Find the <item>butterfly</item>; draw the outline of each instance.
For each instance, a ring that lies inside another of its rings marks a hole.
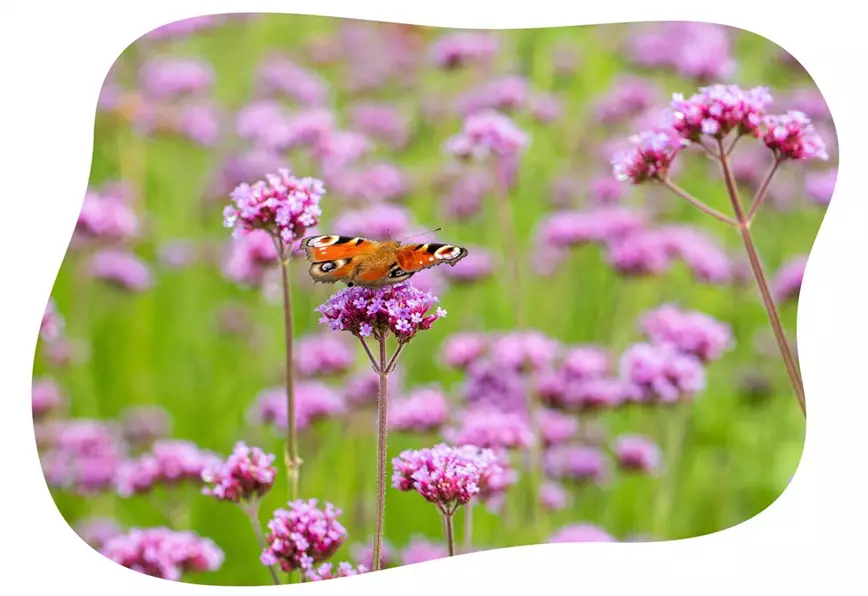
[[[440,264],[454,265],[469,253],[465,248],[449,244],[438,243],[405,244],[401,241],[380,242],[360,237],[334,235],[320,235],[302,238],[299,247],[304,250],[311,264],[309,272],[314,282],[331,283],[342,281],[349,287],[356,286],[378,288],[406,281],[418,272]]]

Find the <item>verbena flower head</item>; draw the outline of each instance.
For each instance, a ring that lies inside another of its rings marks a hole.
[[[674,94],[670,105],[674,119],[673,128],[683,138],[697,143],[703,136],[715,139],[722,139],[735,130],[737,134],[759,137],[766,109],[771,105],[773,98],[766,87],[756,87],[745,90],[736,85],[727,85],[717,84],[700,88],[697,93],[685,99],[682,94]]]
[[[32,406],[32,414],[34,419],[41,418],[53,412],[66,404],[67,400],[56,380],[46,377],[34,379],[31,392]]]
[[[87,419],[75,419],[62,422],[51,428],[50,448],[42,457],[43,470],[49,486],[65,489],[80,494],[87,495],[111,489],[116,471],[122,462],[125,454],[125,447],[112,427],[100,421]]]
[[[320,377],[336,375],[340,375],[350,370],[355,361],[355,354],[343,337],[325,333],[304,336],[297,342],[295,364],[296,369],[302,377]]]
[[[827,205],[831,200],[836,183],[838,174],[838,167],[833,167],[825,171],[819,172],[810,172],[805,174],[805,191],[808,198],[815,203],[822,205]]]
[[[350,548],[352,558],[368,569],[373,568],[373,548],[370,540],[365,542],[353,544]],[[390,542],[384,539],[383,541],[380,555],[382,568],[390,567],[397,561],[397,554],[395,549]]]
[[[172,439],[162,439],[155,442],[150,451],[136,458],[125,461],[118,469],[114,480],[118,495],[125,496],[147,493],[159,485],[171,487],[184,482],[202,483],[202,471],[220,462],[220,458],[215,453],[201,449],[191,441]]]
[[[297,429],[302,430],[322,419],[340,416],[347,411],[346,403],[342,395],[335,388],[321,381],[307,379],[295,382],[295,419]],[[284,387],[273,387],[264,390],[259,394],[249,413],[250,420],[256,424],[271,424],[280,430],[286,430],[288,423],[288,416],[286,398],[286,391]]]
[[[111,241],[123,241],[135,239],[139,235],[141,228],[139,217],[131,205],[124,197],[108,193],[90,190],[86,193],[76,226],[76,232],[89,238]]]
[[[123,533],[123,529],[117,521],[111,518],[103,517],[89,517],[83,519],[74,525],[73,528],[77,535],[94,549],[99,551],[108,540]]]
[[[233,236],[237,237],[255,230],[265,230],[285,243],[290,244],[301,237],[305,230],[316,225],[321,214],[320,201],[325,192],[324,184],[319,180],[311,177],[297,178],[291,175],[288,169],[280,169],[277,174],[271,174],[253,184],[242,183],[231,194],[233,204],[224,208],[224,225],[233,229]]]
[[[778,159],[787,160],[808,160],[812,159],[829,160],[825,142],[815,130],[811,120],[804,112],[790,111],[781,115],[772,115],[765,117],[763,123],[762,140]]]
[[[669,403],[684,399],[690,399],[705,388],[706,380],[705,369],[701,361],[694,356],[682,352],[669,343],[659,344],[638,343],[627,349],[621,357],[621,377],[635,386],[640,392],[644,401]]]
[[[493,59],[499,48],[498,39],[489,33],[483,32],[449,32],[437,39],[430,47],[431,58],[436,66],[445,70],[454,70],[472,64],[486,64]]]
[[[420,331],[429,329],[436,320],[446,316],[446,311],[438,307],[433,313],[429,312],[439,299],[429,293],[423,292],[406,282],[378,289],[355,286],[339,291],[315,310],[321,314],[320,323],[326,324],[332,330],[349,332],[355,336],[381,338],[386,337],[390,331],[400,343],[407,343]]]
[[[162,527],[142,529],[134,528],[125,533],[111,537],[104,543],[100,551],[103,555],[121,565],[143,574],[168,580],[177,581],[187,572],[202,572],[219,570],[224,560],[224,553],[213,541],[188,531],[181,532]]]
[[[797,255],[784,263],[775,274],[771,282],[772,293],[777,301],[781,303],[798,298],[801,289],[804,273],[807,263],[807,255]]]
[[[467,504],[480,490],[480,482],[484,480],[487,469],[497,458],[492,450],[481,450],[473,446],[453,447],[441,443],[432,448],[427,448],[415,451],[405,451],[393,460],[394,473],[392,478],[393,486],[400,491],[416,491],[428,501],[435,504],[444,514],[451,515],[459,506]]]
[[[706,363],[719,359],[724,353],[734,347],[734,340],[731,327],[706,314],[695,311],[686,311],[672,304],[665,304],[644,314],[640,321],[641,329],[653,343],[669,343],[682,352],[693,355]]]
[[[652,474],[658,471],[661,464],[661,456],[660,449],[654,441],[647,437],[636,435],[622,435],[616,439],[613,448],[618,466],[623,470],[640,472]]]
[[[132,447],[137,448],[146,447],[150,448],[155,441],[168,435],[172,426],[172,417],[163,407],[147,405],[143,406],[131,406],[124,409],[120,416],[122,438]]]
[[[347,531],[340,522],[341,510],[326,502],[321,510],[316,499],[304,500],[299,499],[288,503],[288,508],[276,510],[267,525],[268,531],[265,537],[266,546],[259,558],[263,565],[279,565],[281,570],[288,572],[298,569],[305,569],[329,559],[345,541],[347,537]]]
[[[409,543],[402,552],[401,558],[403,565],[409,565],[444,558],[448,556],[448,551],[446,545],[432,542],[425,538],[417,536],[411,539]]]
[[[524,414],[514,411],[504,411],[491,406],[476,406],[461,412],[459,427],[447,429],[442,433],[449,442],[458,445],[474,445],[482,448],[501,449],[524,449],[530,447],[534,441],[534,435]]]
[[[39,335],[41,340],[48,342],[52,342],[61,338],[65,327],[65,321],[58,311],[54,299],[50,297],[46,305],[41,321]]]
[[[566,443],[575,437],[578,430],[578,422],[575,417],[566,415],[554,410],[542,408],[538,410],[537,415],[539,428],[543,443],[546,447]]]
[[[504,333],[496,336],[492,339],[489,351],[491,358],[506,366],[521,371],[533,371],[548,368],[560,353],[561,345],[558,341],[537,330],[528,330]]]
[[[557,531],[549,538],[548,543],[589,542],[617,542],[609,533],[599,526],[587,523],[580,523],[566,526]]]
[[[680,137],[672,130],[657,130],[653,131],[644,131],[629,138],[630,148],[616,153],[612,158],[613,174],[617,180],[634,184],[639,184],[654,180],[660,180],[666,178],[674,160],[687,143],[685,139]]]
[[[173,99],[183,95],[210,91],[214,81],[214,72],[211,65],[203,61],[186,58],[178,58],[158,57],[147,61],[141,68],[139,72],[140,87],[143,93],[149,97],[161,101]]]
[[[441,359],[445,366],[461,370],[465,369],[482,358],[487,352],[489,341],[486,335],[476,332],[457,332],[446,338],[441,347]]]
[[[406,398],[395,401],[390,405],[389,412],[390,419],[389,424],[390,429],[400,432],[415,433],[424,433],[438,430],[446,421],[449,413],[449,405],[445,394],[439,386],[432,386],[415,388]]]
[[[321,581],[330,579],[353,576],[368,572],[369,568],[363,565],[354,566],[348,562],[342,562],[335,566],[327,562],[305,570],[304,575],[305,580],[311,582]]]
[[[559,483],[548,481],[541,485],[539,493],[540,504],[547,510],[552,511],[559,511],[565,509],[570,503],[570,493]]]
[[[602,483],[609,478],[610,463],[603,451],[596,447],[583,445],[567,444],[550,448],[545,454],[545,466],[547,474],[552,477],[577,483]]]
[[[446,151],[462,158],[471,158],[477,160],[481,160],[491,156],[498,158],[509,158],[517,156],[520,151],[526,147],[529,142],[528,135],[517,127],[509,117],[491,109],[485,109],[471,114],[465,120],[461,131],[447,141],[445,147]]]
[[[238,442],[226,460],[210,466],[202,471],[201,479],[210,486],[203,487],[203,494],[213,496],[216,500],[237,503],[255,501],[267,494],[273,485],[277,472],[274,462],[275,456],[257,447],[250,448],[243,442]]]
[[[106,248],[92,254],[88,265],[90,274],[94,277],[112,285],[133,292],[140,292],[149,289],[153,284],[153,275],[149,265],[143,260],[132,252],[122,249]]]

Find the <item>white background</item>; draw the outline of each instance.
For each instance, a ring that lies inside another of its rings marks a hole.
[[[56,510],[39,469],[30,413],[30,382],[39,322],[78,215],[88,180],[96,99],[105,76],[118,54],[139,36],[165,23],[200,14],[227,12],[291,12],[468,28],[542,27],[627,21],[698,20],[742,27],[778,43],[801,61],[825,96],[836,123],[841,165],[834,196],[810,256],[799,306],[798,341],[809,410],[805,454],[790,488],[767,511],[736,527],[710,536],[658,544],[556,544],[489,551],[346,579],[292,587],[221,588],[233,594],[258,590],[292,590],[333,594],[359,592],[461,593],[564,589],[581,593],[618,592],[716,594],[828,590],[866,583],[859,567],[864,565],[866,451],[858,433],[865,428],[868,317],[865,310],[868,242],[864,172],[868,163],[864,56],[865,24],[850,2],[828,1],[799,8],[795,2],[739,1],[718,2],[648,1],[495,3],[490,9],[473,2],[382,2],[215,0],[156,2],[4,2],[0,11],[3,75],[0,144],[5,225],[0,237],[3,298],[0,333],[3,391],[0,400],[0,438],[5,456],[0,529],[4,589],[100,594],[192,594],[215,588],[172,583],[141,576],[102,558],[78,539]]]

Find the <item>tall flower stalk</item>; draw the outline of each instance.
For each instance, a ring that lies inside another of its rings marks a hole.
[[[709,216],[738,229],[765,309],[790,381],[802,412],[806,414],[805,393],[800,371],[787,339],[751,229],[752,223],[767,195],[770,184],[784,162],[828,158],[824,142],[817,134],[810,119],[803,112],[791,111],[781,115],[766,115],[766,109],[773,101],[767,89],[760,87],[744,90],[734,85],[713,85],[700,88],[698,93],[686,99],[680,94],[675,94],[671,103],[670,121],[663,126],[631,137],[631,148],[615,157],[613,164],[613,173],[617,179],[635,184],[654,182],[661,184],[675,194]],[[734,217],[720,212],[675,184],[669,177],[670,167],[682,149],[689,145],[698,145],[719,164]],[[770,151],[772,159],[767,175],[757,189],[749,206],[742,204],[729,160],[737,143],[744,138],[760,139]]]
[[[233,237],[243,236],[257,230],[264,230],[270,235],[274,243],[279,266],[281,270],[285,343],[285,378],[287,409],[287,430],[285,457],[290,499],[298,499],[300,470],[302,462],[298,449],[294,384],[293,331],[289,263],[292,256],[293,243],[301,237],[307,229],[316,225],[321,214],[319,203],[325,192],[324,185],[320,180],[308,177],[296,178],[287,169],[280,169],[277,174],[271,174],[251,185],[246,183],[239,185],[231,194],[233,203],[224,209],[224,225],[233,229]]]
[[[358,339],[378,378],[377,506],[372,561],[373,571],[382,569],[382,549],[385,515],[388,424],[388,386],[389,376],[395,369],[399,357],[407,345],[419,331],[429,329],[436,320],[446,315],[445,311],[439,307],[433,312],[429,312],[438,299],[429,293],[423,292],[405,282],[379,289],[360,287],[346,288],[331,297],[316,310],[322,315],[320,322],[328,325],[332,330],[349,332]],[[390,336],[394,336],[397,346],[389,356],[387,343]],[[376,342],[376,352],[371,349],[369,340]]]

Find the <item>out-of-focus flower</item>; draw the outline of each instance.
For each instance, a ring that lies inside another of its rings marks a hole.
[[[41,321],[39,334],[42,341],[49,342],[53,342],[59,340],[62,336],[65,326],[65,321],[58,311],[54,299],[50,297],[47,302]]]
[[[356,104],[350,108],[350,121],[352,128],[374,139],[382,140],[394,149],[402,148],[408,143],[410,136],[410,125],[408,119],[398,107],[388,104],[368,102]]]
[[[548,543],[554,543],[587,542],[616,542],[616,539],[601,527],[592,524],[584,523],[574,524],[562,528],[556,532],[549,538]]]
[[[295,420],[297,430],[303,430],[318,420],[343,415],[347,410],[345,402],[341,394],[331,386],[317,380],[302,380],[295,383]],[[256,424],[274,424],[278,430],[286,430],[288,422],[286,395],[285,387],[276,387],[267,389],[261,392],[249,412],[250,421]]]
[[[732,45],[727,28],[717,24],[697,22],[669,22],[647,25],[632,33],[625,49],[629,59],[634,64],[646,67],[671,69],[683,76],[702,81],[726,78],[735,73],[736,62],[732,52]]]
[[[151,451],[133,459],[128,459],[118,466],[114,482],[118,494],[124,497],[150,492],[157,485],[172,487],[184,482],[200,483],[202,471],[219,462],[219,457],[212,452],[200,449],[195,443],[183,440],[161,439],[154,442]]]
[[[335,194],[347,199],[377,203],[383,201],[393,201],[404,197],[410,189],[410,182],[404,172],[395,165],[387,162],[379,162],[355,169],[341,169],[330,173],[329,183]]]
[[[296,348],[295,368],[302,377],[318,377],[336,375],[340,375],[350,370],[355,360],[355,355],[348,343],[340,336],[320,333],[299,338]]]
[[[225,461],[216,462],[202,471],[201,478],[207,484],[202,490],[203,494],[211,496],[220,501],[236,503],[249,503],[259,499],[269,492],[274,482],[277,472],[274,462],[275,456],[257,447],[249,447],[243,442],[238,442],[231,453]]]
[[[123,410],[121,414],[121,431],[125,441],[133,447],[150,447],[154,441],[167,436],[171,430],[172,422],[170,414],[160,406],[132,406]]]
[[[229,279],[238,283],[253,286],[259,286],[263,284],[266,271],[275,267],[278,256],[273,238],[264,230],[254,230],[247,234],[231,239],[226,258],[222,266],[223,274]]]
[[[455,445],[474,445],[482,448],[501,449],[526,449],[534,443],[534,435],[526,418],[522,413],[505,411],[489,406],[476,406],[462,412],[459,416],[459,425],[455,428],[445,429],[443,433],[445,439]]]
[[[503,333],[495,336],[491,339],[489,353],[491,358],[506,366],[521,371],[536,371],[549,368],[559,354],[561,349],[560,342],[537,330],[527,330]]]
[[[162,527],[144,529],[132,528],[128,532],[110,537],[103,545],[100,551],[104,556],[125,567],[146,575],[174,581],[179,581],[184,573],[215,571],[220,568],[224,560],[224,553],[213,541],[189,531],[181,532]]]
[[[112,518],[100,517],[88,517],[77,522],[73,527],[76,534],[90,546],[99,551],[109,539],[122,534],[124,530],[118,522]]]
[[[306,581],[313,582],[343,577],[349,577],[369,572],[369,568],[363,565],[354,566],[348,562],[342,562],[335,566],[327,562],[311,568],[304,571],[304,576]]]
[[[808,160],[813,159],[828,160],[829,156],[825,143],[816,131],[809,117],[802,112],[790,111],[781,115],[771,115],[766,117],[763,122],[762,140],[778,159],[785,160]]]
[[[379,374],[370,368],[366,368],[348,379],[343,391],[347,401],[351,406],[356,408],[376,406],[377,402],[379,385]],[[389,395],[393,395],[400,390],[403,372],[403,368],[397,368],[388,375],[388,389]]]
[[[92,254],[89,264],[89,273],[96,278],[120,288],[133,292],[141,292],[150,288],[154,282],[152,273],[148,264],[134,253],[122,249],[106,248]]]
[[[370,542],[352,544],[350,549],[352,558],[357,561],[366,568],[370,569],[373,568],[373,548]],[[395,549],[390,542],[384,540],[382,544],[381,553],[381,562],[382,568],[388,568],[395,564],[397,560],[397,554]]]
[[[616,439],[613,449],[618,466],[623,470],[654,474],[658,470],[661,464],[660,457],[660,449],[654,441],[647,437],[636,435],[622,435]]]
[[[528,100],[528,109],[535,120],[544,124],[553,122],[559,120],[563,114],[563,103],[554,93],[538,93],[531,94]]]
[[[335,234],[354,236],[362,236],[380,240],[394,240],[406,236],[409,232],[411,225],[410,215],[407,209],[396,205],[377,203],[367,207],[344,211],[333,220],[332,225]]]
[[[609,125],[630,119],[648,110],[653,104],[656,99],[657,89],[651,82],[646,79],[634,76],[625,76],[617,79],[613,83],[607,93],[597,102],[596,111],[597,118],[604,124]]]
[[[543,484],[540,488],[539,497],[541,505],[546,509],[550,511],[559,511],[564,509],[569,506],[570,500],[569,492],[561,485],[555,482],[549,481]]]
[[[496,55],[499,48],[498,38],[489,32],[453,32],[445,33],[430,46],[430,55],[436,67],[446,70],[452,70],[475,64],[486,65],[491,62]]]
[[[547,474],[553,478],[579,483],[591,482],[600,484],[608,479],[610,471],[610,463],[603,451],[595,447],[582,445],[567,444],[554,447],[546,451],[545,458],[545,467]]]
[[[409,565],[448,557],[448,552],[447,547],[443,544],[432,542],[422,537],[416,537],[412,538],[401,554],[402,565]]]
[[[86,193],[76,225],[76,232],[83,237],[96,240],[103,240],[111,242],[122,242],[137,238],[141,230],[141,223],[138,215],[126,198],[115,194],[108,194],[100,190],[89,189]]]
[[[807,262],[807,255],[799,255],[792,258],[781,266],[775,274],[771,282],[772,292],[775,298],[779,303],[798,298],[800,291]]]
[[[263,230],[289,244],[300,238],[306,229],[317,225],[321,211],[319,204],[325,190],[321,181],[308,177],[299,179],[291,175],[288,170],[282,169],[275,175],[267,175],[265,180],[260,180],[251,185],[244,183],[239,186],[231,193],[233,204],[226,207],[224,211],[224,225],[233,229],[233,237],[242,236],[256,230]]]
[[[642,213],[622,207],[602,207],[589,210],[573,210],[556,212],[542,220],[537,231],[537,245],[548,246],[567,249],[593,243],[609,243],[642,229],[647,225],[647,217]]]
[[[323,105],[328,101],[329,91],[328,82],[317,74],[296,64],[286,57],[275,55],[269,55],[264,59],[257,72],[257,77],[260,90],[265,96],[282,95],[303,105],[314,106]]]
[[[299,499],[288,503],[288,508],[276,510],[267,525],[268,531],[265,537],[266,545],[260,557],[261,564],[269,566],[277,564],[285,572],[306,568],[329,559],[347,539],[347,531],[339,521],[342,511],[327,501],[321,510],[316,499],[304,500]]]
[[[462,370],[466,369],[486,355],[489,343],[488,337],[480,332],[458,332],[447,337],[443,343],[440,352],[442,361],[447,367]]]
[[[49,450],[42,457],[43,470],[49,486],[65,489],[80,494],[91,494],[107,490],[112,486],[116,471],[120,465],[124,456],[124,446],[115,433],[113,428],[100,421],[87,419],[74,419],[60,423],[53,427]]]
[[[204,61],[191,58],[157,57],[149,60],[143,64],[139,72],[139,83],[141,91],[150,98],[161,101],[173,99],[180,96],[210,91],[214,82],[214,71],[212,66]]]
[[[658,343],[670,343],[680,351],[694,356],[707,363],[718,359],[727,351],[734,347],[734,340],[731,327],[702,312],[683,310],[673,304],[665,304],[644,314],[640,321],[641,329],[651,341]]]
[[[489,358],[476,361],[467,369],[467,374],[461,392],[464,399],[471,406],[492,406],[504,411],[525,411],[527,404],[527,383],[525,377],[519,370],[496,359]]]
[[[473,113],[465,119],[461,131],[446,142],[445,150],[459,157],[481,160],[493,155],[498,158],[513,158],[529,144],[528,134],[519,129],[509,117],[494,110],[485,109]]]
[[[482,280],[491,276],[494,269],[494,264],[492,255],[484,249],[476,247],[472,247],[468,249],[468,255],[451,267],[443,269],[442,274],[447,280],[455,284],[469,284]]]
[[[46,377],[34,379],[31,392],[32,400],[32,414],[35,419],[45,417],[66,404],[67,400],[56,380]]]
[[[444,392],[439,386],[432,385],[415,388],[406,398],[394,401],[390,404],[389,413],[389,426],[391,430],[410,433],[424,433],[437,430],[446,422],[449,411],[449,405]]]
[[[408,342],[420,331],[429,329],[434,322],[446,315],[446,311],[438,307],[433,313],[428,312],[439,300],[429,293],[425,293],[406,283],[401,283],[374,290],[364,287],[352,287],[339,291],[315,310],[321,314],[320,322],[337,331],[347,331],[359,337],[386,337],[389,331],[402,343]]]
[[[654,180],[660,180],[665,179],[675,159],[686,143],[685,139],[678,137],[673,130],[661,130],[657,131],[644,131],[629,138],[630,147],[615,154],[612,159],[613,173],[616,180],[638,184]]]
[[[621,377],[636,386],[642,393],[642,399],[646,401],[667,403],[691,398],[704,389],[706,381],[704,367],[701,361],[694,356],[681,352],[670,344],[656,344],[638,343],[627,349],[621,357]]]
[[[578,422],[575,418],[550,409],[540,409],[537,414],[539,428],[543,443],[547,447],[566,443],[575,437],[578,430]]]
[[[808,172],[805,176],[805,190],[809,199],[818,204],[823,205],[827,205],[831,200],[837,179],[838,171],[836,166],[827,170],[820,172]]]
[[[523,108],[527,104],[530,93],[530,87],[526,78],[516,75],[507,75],[485,83],[471,90],[458,98],[458,107],[460,112],[467,116],[487,110],[510,112]]]

